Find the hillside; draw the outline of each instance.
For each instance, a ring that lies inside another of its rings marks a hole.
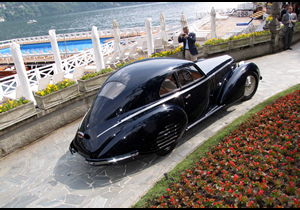
[[[150,2],[0,2],[0,20],[2,16],[2,18],[6,21],[14,20],[19,19],[26,19],[42,16],[71,13],[105,8],[125,6],[139,4],[148,3]]]

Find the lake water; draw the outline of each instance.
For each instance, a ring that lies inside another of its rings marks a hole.
[[[211,10],[212,7],[216,8],[236,8],[238,4],[243,2],[161,2],[157,3],[153,3],[115,8],[103,9],[98,10],[51,16],[36,17],[37,23],[31,24],[27,24],[28,19],[10,21],[0,22],[0,41],[16,38],[47,35],[50,29],[55,29],[57,35],[58,34],[77,32],[91,31],[93,26],[97,26],[98,30],[112,29],[112,21],[114,17],[119,24],[119,28],[144,27],[146,18],[152,18],[152,26],[160,25],[159,19],[160,11],[163,11],[167,25],[180,24],[179,20],[182,12],[184,13],[188,21],[188,22],[196,19],[196,12],[204,10]]]

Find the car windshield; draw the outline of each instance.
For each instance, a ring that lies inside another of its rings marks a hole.
[[[108,82],[102,89],[98,95],[98,96],[102,96],[106,97],[110,99],[114,99],[116,97],[124,90],[125,86],[125,85],[119,82]]]

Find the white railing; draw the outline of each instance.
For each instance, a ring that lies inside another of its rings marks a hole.
[[[62,67],[65,74],[70,74],[74,71],[75,67],[83,65],[87,65],[94,62],[93,48],[85,51],[81,51],[81,52],[70,57],[62,60]],[[29,82],[31,87],[38,85],[38,80],[46,76],[50,76],[54,74],[54,68],[55,64],[51,64],[40,67],[26,71],[28,76]],[[17,78],[17,74],[5,77],[0,79],[0,101],[3,96],[10,95],[10,96],[14,95],[16,87],[19,83]],[[110,41],[101,45],[103,56],[107,56],[113,52],[114,41]],[[139,41],[140,36],[138,37],[134,37],[124,38],[120,40],[123,46],[127,46],[132,43]],[[146,38],[146,36],[141,36],[142,40]],[[160,34],[158,33],[153,37],[156,37]]]
[[[9,43],[15,42],[19,44],[31,43],[42,42],[50,42],[49,37],[49,35],[46,35],[42,36],[35,36],[31,37],[17,38],[8,40],[0,41],[0,47],[9,47]],[[57,41],[61,41],[73,39],[90,39],[91,37],[91,31],[86,31],[88,32],[77,32],[61,34],[56,34]],[[133,28],[124,28],[119,30],[122,32],[120,36],[136,35],[139,33],[145,32],[145,27],[135,27]],[[109,29],[105,30],[98,30],[99,36],[102,37],[113,37],[113,29]],[[160,26],[153,26],[153,33],[159,32],[160,30]]]
[[[206,15],[210,15],[211,11],[212,10],[204,10],[196,12],[196,19],[199,19],[206,16]],[[226,13],[229,13],[234,9],[232,8],[216,8],[215,11],[217,13],[222,13],[220,14],[224,13],[222,14]]]
[[[92,48],[88,50],[83,51],[68,58],[62,60],[62,67],[65,74],[70,74],[74,71],[75,67],[82,65],[87,65],[94,62],[93,50]],[[46,76],[52,76],[54,73],[55,63],[51,64],[40,67],[30,70],[26,71],[27,73],[30,85],[33,89],[34,86],[38,85],[38,80]],[[5,96],[9,95],[10,97],[14,97],[15,92],[16,88],[19,84],[18,78],[17,74],[9,76],[0,79],[0,100]],[[16,39],[8,40],[0,42],[0,43],[4,44],[14,42],[18,42],[20,43],[42,41],[48,41],[48,36],[38,36],[36,37],[31,37]],[[91,32],[78,32],[80,33],[57,34],[57,41],[65,40],[67,36],[67,38],[85,38],[83,37],[91,38]],[[134,42],[142,43],[143,40],[146,40],[146,36],[144,35],[142,36],[128,37],[120,39],[122,46],[127,46]],[[107,56],[113,52],[114,41],[110,41],[101,45],[103,56]],[[126,28],[126,36],[139,34],[145,32],[145,27],[138,27],[134,28]],[[153,38],[158,38],[160,35],[160,26],[153,26]],[[113,30],[103,30],[99,31],[99,35],[113,36]],[[33,56],[35,55],[23,55],[22,57]],[[4,58],[9,58],[13,56],[7,56]],[[125,30],[121,29],[124,34]],[[43,55],[42,53],[37,55]]]
[[[62,67],[65,74],[69,74],[72,73],[75,68],[76,67],[82,65],[87,65],[92,62],[94,61],[93,54],[93,49],[89,49],[66,59],[62,59]],[[29,82],[31,87],[35,86],[38,84],[38,80],[43,77],[53,75],[54,73],[54,65],[56,64],[50,64],[48,65],[47,65],[30,70],[26,71],[28,76]],[[0,99],[1,98],[6,95],[9,95],[14,93],[17,85],[19,85],[19,82],[17,78],[17,74],[14,75],[5,77],[0,79],[0,93],[2,96],[0,94]],[[103,55],[107,55],[113,52],[113,41],[112,41],[102,45],[102,51]]]

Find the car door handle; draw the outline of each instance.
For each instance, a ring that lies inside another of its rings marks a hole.
[[[189,94],[184,98],[187,99],[191,97],[191,94]]]

